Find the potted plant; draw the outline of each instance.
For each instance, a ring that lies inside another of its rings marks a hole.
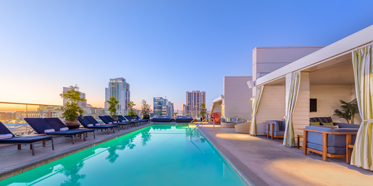
[[[78,117],[83,115],[84,112],[82,108],[79,107],[78,103],[81,102],[86,101],[86,99],[80,97],[81,92],[77,91],[80,89],[76,86],[70,86],[71,90],[69,90],[65,92],[60,95],[61,97],[66,99],[66,103],[62,109],[63,110],[62,117],[65,121],[68,128],[72,129],[75,128],[79,128],[80,124],[78,122]]]
[[[116,105],[120,104],[119,103],[114,96],[111,96],[108,101],[106,101],[109,105],[108,109],[110,117],[111,116],[114,120],[118,120],[117,119],[116,111],[117,113]]]
[[[351,120],[352,125],[354,122],[354,118],[355,114],[359,113],[357,101],[356,99],[353,100],[349,102],[346,102],[342,100],[340,100],[341,105],[342,109],[343,110],[335,109],[334,111],[334,115],[339,116],[337,117],[343,118],[346,120],[349,125]]]
[[[134,107],[135,105],[133,101],[130,101],[127,105],[129,106],[129,110],[128,115],[134,118],[135,118],[136,113],[133,109],[133,105]]]
[[[142,100],[142,103],[141,112],[143,116],[143,119],[150,119],[150,113],[149,115],[150,111],[150,106],[151,105],[147,104],[146,100]]]

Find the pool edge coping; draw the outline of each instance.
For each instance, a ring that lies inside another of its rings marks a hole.
[[[78,146],[73,147],[60,152],[59,154],[45,156],[45,158],[41,158],[40,160],[35,160],[22,166],[7,170],[0,174],[0,181],[2,181],[13,176],[15,176],[22,173],[38,167],[49,163],[73,154],[87,149],[106,142],[122,136],[127,134],[133,132],[140,130],[146,127],[154,125],[156,123],[152,123],[141,126],[141,127],[131,131],[126,131],[123,133],[119,135],[106,137],[92,144],[81,144]]]
[[[213,138],[208,134],[198,128],[201,133],[205,136],[214,147],[227,161],[235,170],[248,185],[261,186],[269,186],[269,184],[265,182],[265,181],[249,168],[230,152],[224,147],[221,145]]]

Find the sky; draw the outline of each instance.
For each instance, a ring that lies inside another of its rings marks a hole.
[[[48,0],[0,0],[0,102],[17,102],[62,105],[62,99],[59,95],[64,87],[78,84],[81,92],[85,92],[88,103],[97,107],[104,107],[105,91],[110,78],[124,77],[130,85],[131,99],[138,107],[143,99],[152,104],[153,97],[165,97],[175,104],[175,110],[180,110],[186,99],[186,91],[198,90],[206,92],[207,109],[211,107],[213,100],[223,94],[223,76],[250,76],[252,71],[252,51],[255,47],[274,46],[321,46],[328,45],[373,24],[373,1],[369,0],[254,0],[123,0],[119,1],[77,0],[52,1]]]

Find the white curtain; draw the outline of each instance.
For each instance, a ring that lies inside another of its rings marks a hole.
[[[264,87],[263,85],[257,87],[256,94],[254,100],[252,102],[252,110],[250,132],[251,135],[257,135],[256,118],[256,117],[259,107],[260,102]]]
[[[351,161],[351,165],[352,165],[373,171],[373,167],[372,163],[373,159],[373,147],[372,149],[373,141],[373,120],[373,108],[372,104],[373,88],[373,78],[372,49],[372,45],[355,50],[352,53],[353,61],[353,66],[355,81],[355,87],[358,106],[360,115],[363,120],[358,131],[352,154]]]
[[[291,82],[288,97],[288,101],[286,106],[285,117],[285,131],[284,136],[283,145],[288,146],[295,146],[295,137],[293,124],[292,117],[297,101],[299,91],[301,75],[300,71],[296,71],[291,74]]]

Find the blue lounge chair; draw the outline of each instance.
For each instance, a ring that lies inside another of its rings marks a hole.
[[[107,115],[105,116],[99,116],[102,121],[106,124],[108,124],[113,123],[123,127],[128,127],[131,123],[132,122],[122,121],[124,122],[120,121],[122,122],[116,122],[111,116]]]
[[[54,127],[55,131],[59,131],[63,128],[64,128],[68,127],[58,118],[44,118],[44,120],[46,120],[52,127],[53,129]],[[68,131],[84,132],[86,134],[89,132],[92,132],[95,139],[95,130],[93,129],[68,129]],[[87,135],[83,135],[84,141],[86,140],[86,136]]]
[[[128,115],[126,116],[124,116],[127,120],[133,122],[137,125],[141,124],[141,121],[139,121]]]
[[[73,145],[74,143],[74,136],[78,134],[82,134],[86,132],[82,131],[71,130],[63,131],[56,131],[47,121],[42,118],[24,118],[25,121],[39,134],[56,135],[67,136],[71,137]]]
[[[18,136],[16,137],[4,124],[0,122],[0,135],[5,136],[3,135],[12,136],[4,139],[0,139],[0,144],[18,144],[18,148],[20,149],[20,144],[30,144],[31,149],[32,151],[32,155],[35,155],[34,148],[34,143],[37,142],[47,140],[45,141],[50,140],[52,144],[52,150],[54,150],[54,145],[53,141],[52,136]]]
[[[137,126],[139,123],[138,121],[130,121],[133,119],[128,119],[128,118],[121,115],[117,115],[118,119],[122,122],[129,122],[133,125]]]
[[[99,123],[91,116],[85,116],[82,118],[83,117],[78,117],[79,122],[86,128],[91,129],[100,130],[107,130],[108,135],[109,133],[109,129],[112,129],[114,134],[115,130],[113,129],[119,126],[115,125],[98,125]]]
[[[139,121],[145,122],[145,123],[149,122],[149,119],[143,119],[137,115],[135,115],[135,119]]]

